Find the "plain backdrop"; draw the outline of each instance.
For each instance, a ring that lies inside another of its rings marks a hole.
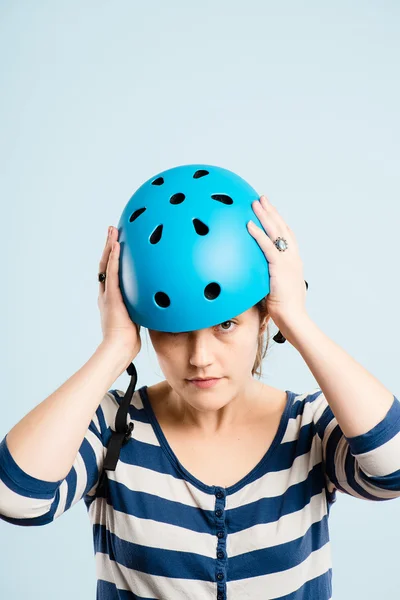
[[[200,163],[222,166],[238,173],[274,204],[296,234],[308,284],[307,311],[320,328],[399,397],[399,303],[400,97],[400,5],[395,1],[232,1],[42,0],[0,0],[0,173],[2,272],[0,325],[2,381],[0,439],[24,416],[80,368],[103,339],[98,308],[98,266],[109,224],[117,226],[122,210],[135,190],[152,175],[179,164]],[[21,600],[94,598],[96,582],[91,528],[83,501],[46,527],[18,527],[0,521],[0,598]],[[373,502],[338,494],[330,515],[334,598],[345,600],[397,597],[400,526],[400,501]],[[265,383],[302,394],[318,385],[300,354],[291,345],[272,342],[263,366]],[[137,387],[164,380],[147,331],[136,364],[139,376]],[[125,391],[130,381],[126,371],[112,386]],[[271,322],[271,337],[278,330]]]

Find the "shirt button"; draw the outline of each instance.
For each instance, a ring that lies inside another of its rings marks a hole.
[[[221,559],[224,558],[225,555],[223,551],[221,550],[220,549],[217,553],[217,557]]]
[[[219,517],[223,514],[223,511],[221,509],[217,509],[215,512],[216,516]]]
[[[219,490],[220,491],[215,492],[217,493],[215,494],[218,499],[222,499],[224,497],[224,493],[223,492]]]
[[[218,592],[217,599],[218,600],[224,600],[224,594],[222,592]]]
[[[224,537],[224,535],[225,535],[223,531],[218,531],[217,533],[217,537],[220,539]]]
[[[224,578],[224,574],[221,572],[220,571],[217,575],[217,579],[220,580],[222,580]]]

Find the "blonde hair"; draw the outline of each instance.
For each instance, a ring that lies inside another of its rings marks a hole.
[[[266,335],[261,332],[258,338],[258,345],[257,349],[256,358],[252,370],[252,375],[256,375],[259,380],[262,376],[262,362],[266,355],[269,346],[270,336],[269,328],[267,323],[266,330]],[[260,325],[263,320],[268,316],[266,305],[266,298],[264,297],[254,306],[259,312]]]

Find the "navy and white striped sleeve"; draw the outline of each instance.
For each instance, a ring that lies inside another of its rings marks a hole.
[[[393,403],[384,418],[368,432],[354,437],[345,437],[322,391],[318,389],[311,399],[315,407],[313,420],[322,445],[322,454],[323,466],[328,492],[334,495],[336,490],[343,493],[362,499],[374,501],[382,501],[400,497],[400,403],[397,397],[393,396]]]
[[[23,526],[38,526],[47,524],[53,521],[69,509],[85,496],[94,497],[101,473],[105,455],[107,448],[103,445],[104,434],[108,427],[108,423],[117,409],[116,399],[109,390],[104,396],[91,421],[73,464],[67,476],[62,480],[51,482],[34,477],[21,469],[12,456],[7,445],[7,436],[0,442],[0,519],[12,524]]]

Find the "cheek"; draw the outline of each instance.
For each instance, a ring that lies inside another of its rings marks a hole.
[[[258,340],[254,340],[253,338],[246,338],[241,345],[239,350],[237,352],[238,358],[245,363],[253,362],[255,357],[257,353],[258,344]]]
[[[165,342],[157,345],[155,349],[158,361],[164,368],[164,370],[167,370],[171,372],[175,370],[174,367],[178,366],[183,360],[182,355],[178,348],[174,346],[174,344],[170,342]]]
[[[255,343],[253,338],[249,336],[244,336],[240,339],[235,340],[234,344],[228,344],[222,349],[221,358],[228,365],[235,365],[241,370],[241,366],[247,369],[248,363],[252,362],[257,351],[257,340]]]

